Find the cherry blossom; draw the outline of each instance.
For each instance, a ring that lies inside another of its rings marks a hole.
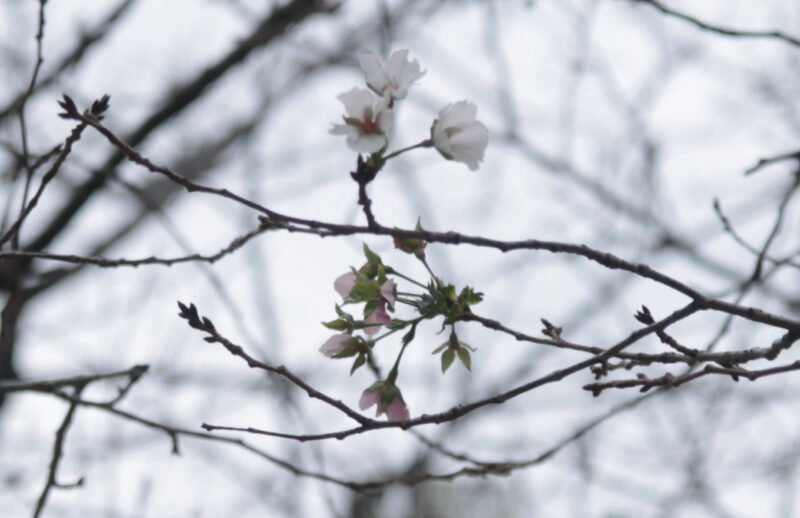
[[[368,324],[379,324],[387,326],[391,325],[391,318],[386,311],[386,303],[382,300],[373,312],[365,318],[364,322]],[[367,335],[371,336],[377,333],[380,329],[380,325],[370,325],[363,330]]]
[[[349,272],[340,276],[335,280],[334,285],[335,290],[344,298],[348,297],[355,283],[357,277],[353,272]]]
[[[376,413],[376,418],[384,413],[389,421],[401,421],[409,419],[409,412],[406,406],[399,389],[393,383],[386,381],[381,381],[374,384],[363,392],[359,402],[359,406],[363,411],[377,404]]]
[[[416,60],[409,61],[407,58],[409,51],[406,49],[395,51],[391,54],[385,66],[382,66],[379,60],[374,54],[368,53],[359,56],[359,64],[364,73],[367,85],[381,97],[387,93],[394,99],[400,100],[406,98],[409,88],[426,73],[420,69],[420,63]]]
[[[350,335],[341,333],[331,337],[318,349],[322,354],[328,357],[332,357],[346,350],[350,345],[352,338]]]
[[[436,148],[446,159],[458,161],[467,165],[470,170],[477,170],[488,145],[489,131],[483,124],[476,120],[477,108],[474,103],[467,101],[460,101],[450,104],[439,111],[438,119],[434,123],[431,131],[433,144]]]
[[[347,139],[347,145],[356,152],[371,153],[378,152],[386,146],[388,141],[386,135],[392,126],[393,118],[393,113],[389,105],[392,97],[386,96],[376,100],[375,96],[366,89],[354,88],[336,97],[345,105],[344,124],[335,124],[328,133],[336,135],[345,135]]]

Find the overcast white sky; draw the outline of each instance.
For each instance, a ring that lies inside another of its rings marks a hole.
[[[717,197],[743,237],[760,247],[788,182],[791,164],[773,166],[749,178],[741,173],[760,158],[797,149],[800,49],[776,40],[741,40],[713,35],[628,0],[457,2],[416,17],[397,32],[390,49],[407,48],[427,72],[399,107],[390,150],[425,139],[437,111],[449,102],[470,98],[492,134],[485,161],[476,173],[425,148],[390,162],[370,188],[376,216],[384,225],[411,228],[419,216],[425,228],[510,239],[539,239],[581,243],[650,265],[715,296],[736,285],[722,267],[746,278],[755,260],[724,233],[711,205]],[[316,349],[331,333],[318,323],[334,318],[334,278],[362,262],[361,244],[364,240],[390,264],[424,281],[425,270],[384,239],[352,237],[332,239],[278,232],[265,234],[214,266],[152,266],[133,269],[89,269],[31,305],[21,325],[17,369],[26,379],[118,370],[146,362],[152,370],[127,397],[124,408],[173,425],[198,430],[202,422],[303,433],[337,430],[350,425],[339,413],[306,398],[284,399],[282,385],[251,369],[177,319],[175,301],[194,302],[226,335],[261,358],[287,366],[317,388],[354,407],[373,378],[365,368],[349,378],[347,364],[326,359]],[[798,391],[792,374],[751,384],[719,378],[695,384],[621,414],[549,462],[504,477],[431,484],[428,490],[451,516],[790,516],[797,511],[769,481],[787,476],[768,467],[800,438],[795,407]],[[363,223],[351,179],[356,155],[327,130],[342,116],[337,94],[364,83],[355,61],[358,50],[386,54],[370,32],[348,62],[297,84],[287,83],[299,63],[311,61],[377,16],[379,2],[349,2],[336,14],[302,27],[273,48],[255,53],[194,107],[141,146],[146,157],[169,166],[274,98],[252,138],[232,148],[202,182],[244,194],[280,212],[327,221]],[[86,476],[84,488],[52,493],[46,516],[344,516],[350,494],[333,486],[300,478],[235,448],[183,439],[181,456],[171,456],[168,437],[107,414],[82,408],[76,416],[58,477],[66,481]],[[73,124],[57,118],[56,99],[65,91],[83,107],[104,93],[112,95],[106,125],[123,136],[137,125],[166,95],[246,35],[268,2],[138,0],[109,41],[28,106],[30,139],[38,153],[63,140]],[[429,246],[430,266],[456,286],[473,285],[486,296],[476,312],[537,336],[542,316],[564,327],[571,341],[607,347],[637,328],[632,314],[644,303],[660,319],[687,301],[661,286],[602,268],[581,258],[533,252],[502,254],[472,247]],[[458,336],[478,348],[471,375],[456,365],[443,377],[431,351],[446,339],[433,324],[423,327],[403,363],[399,382],[413,417],[484,397],[580,360],[579,353],[545,350],[463,323]],[[477,414],[448,437],[447,447],[493,461],[533,458],[586,422],[639,393],[609,390],[596,399],[580,388],[592,379],[587,371]],[[0,428],[0,516],[28,516],[44,481],[53,435],[67,408],[46,395],[26,394],[10,398]],[[210,254],[258,224],[254,214],[217,197],[184,193],[107,255],[115,257],[176,256],[192,250]],[[306,468],[356,480],[386,477],[421,450],[420,441],[396,429],[330,443],[302,444],[250,436],[248,441]],[[790,0],[755,1],[665,2],[672,7],[724,26],[800,33],[800,5]],[[72,253],[98,241],[139,206],[116,182],[76,218],[72,232],[52,245],[52,252]],[[61,0],[47,4],[43,72],[113,5]],[[31,235],[51,218],[58,200],[112,152],[101,136],[88,131],[25,229]],[[12,72],[35,55],[36,1],[0,5],[0,68]],[[674,327],[681,341],[702,349],[718,331],[724,316],[704,313]],[[764,347],[777,337],[776,331],[737,321],[720,348]],[[718,500],[671,507],[695,486],[684,478],[689,459],[703,453],[702,479]],[[664,230],[686,238],[712,265],[654,247]],[[587,178],[652,219],[626,217],[617,205],[600,202],[575,176]],[[789,210],[774,256],[797,252],[797,207]],[[745,302],[797,318],[778,298],[756,291]],[[7,79],[0,101],[16,96],[29,79],[27,65]],[[384,516],[404,516],[407,493],[397,490],[385,500]],[[796,292],[798,277],[793,269],[773,280],[778,293]],[[151,173],[128,163],[120,176],[134,185]],[[3,125],[0,141],[18,142],[17,124]],[[466,498],[487,488],[484,510]],[[460,464],[441,458],[432,470],[447,472]],[[653,336],[636,350],[662,351]],[[386,343],[385,370],[399,345]],[[114,392],[111,385],[85,395],[100,398]],[[429,427],[418,430],[433,439],[447,431]],[[570,165],[548,170],[548,159]],[[749,403],[766,398],[759,413]],[[513,122],[517,141],[507,136]]]

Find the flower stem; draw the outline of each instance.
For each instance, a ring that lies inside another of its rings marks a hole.
[[[430,147],[433,145],[433,141],[431,139],[427,139],[423,141],[408,147],[397,150],[383,157],[384,162],[401,154],[414,149],[424,147]]]
[[[419,257],[419,259],[423,264],[433,279],[436,284],[438,285],[441,283],[440,279],[436,276],[428,264],[424,257]]]
[[[415,280],[399,272],[393,268],[392,267],[391,272],[387,272],[402,278],[422,288],[428,289],[426,288],[428,287]]]

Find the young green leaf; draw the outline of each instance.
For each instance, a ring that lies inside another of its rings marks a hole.
[[[351,368],[350,375],[352,376],[353,373],[359,368],[365,364],[366,360],[366,355],[362,354],[359,354],[356,358]]]
[[[462,347],[457,350],[458,356],[463,365],[469,370],[471,371],[471,356],[469,350],[466,348]]]
[[[443,375],[452,364],[455,358],[455,351],[451,349],[447,349],[441,356],[441,367]]]

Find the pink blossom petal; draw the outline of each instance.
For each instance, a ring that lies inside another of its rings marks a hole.
[[[387,326],[391,325],[391,318],[385,310],[385,303],[380,303],[376,309],[371,314],[364,319],[365,323],[372,324],[379,324]],[[380,326],[376,325],[372,325],[364,329],[366,334],[372,336],[380,330]]]
[[[351,272],[342,275],[337,278],[334,283],[334,287],[337,292],[344,298],[348,297],[355,283],[356,279],[356,275]]]
[[[386,300],[391,308],[394,308],[395,296],[395,284],[393,280],[389,279],[381,286],[380,291],[381,296]]]
[[[347,348],[347,344],[345,342],[351,338],[349,334],[338,334],[329,338],[318,350],[325,356],[331,357],[342,352]]]
[[[359,409],[364,410],[376,404],[379,404],[381,393],[379,389],[374,389],[368,388],[363,392],[361,397],[359,401]]]
[[[403,421],[409,419],[409,412],[401,397],[398,395],[384,410],[389,421]]]

